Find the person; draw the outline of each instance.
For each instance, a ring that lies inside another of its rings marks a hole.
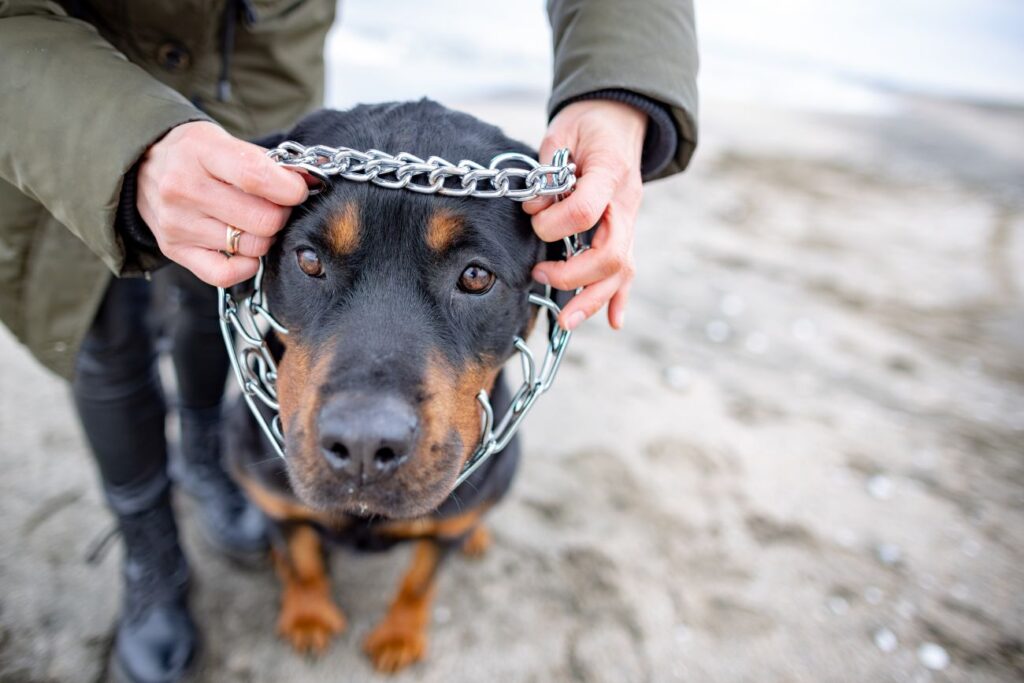
[[[217,330],[215,289],[251,278],[291,210],[309,195],[303,176],[277,166],[250,139],[288,127],[323,99],[323,42],[335,15],[335,0],[223,0],[184,4],[166,0],[130,4],[111,0],[0,0],[0,277],[0,318],[43,365],[71,381],[75,403],[125,546],[123,608],[112,655],[113,668],[123,680],[149,683],[180,680],[194,658],[198,636],[187,605],[188,571],[170,502],[164,396],[156,366],[157,346],[149,311],[154,284],[165,287],[178,310],[167,332],[177,381],[180,439],[171,470],[198,503],[202,528],[220,548],[244,555],[261,552],[266,544],[263,523],[221,469],[217,434],[228,363]],[[633,240],[642,182],[684,170],[696,146],[696,47],[692,0],[648,0],[642,4],[607,0],[549,0],[548,11],[553,31],[554,75],[541,160],[563,145],[573,150],[580,177],[575,192],[563,203],[535,200],[525,205],[538,236],[550,242],[597,225],[590,250],[566,262],[539,263],[533,277],[561,289],[587,288],[562,311],[559,323],[572,329],[607,305],[610,325],[622,328],[633,272]]]

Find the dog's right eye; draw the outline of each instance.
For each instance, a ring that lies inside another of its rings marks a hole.
[[[476,265],[469,265],[463,272],[460,277],[458,285],[460,290],[469,294],[481,295],[490,290],[496,279],[494,274],[480,266]]]
[[[309,248],[301,248],[296,251],[297,262],[299,267],[307,276],[320,278],[324,276],[324,267],[315,251]]]

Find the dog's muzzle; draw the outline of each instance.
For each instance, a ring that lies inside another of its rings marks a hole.
[[[304,169],[325,183],[335,176],[359,182],[369,181],[383,187],[446,195],[485,198],[505,198],[522,201],[550,194],[560,199],[573,189],[576,179],[568,148],[557,150],[550,165],[542,165],[526,155],[511,153],[496,156],[487,167],[465,160],[456,165],[434,156],[426,161],[405,153],[394,156],[378,151],[360,152],[346,148],[306,147],[287,141],[267,154],[281,165]],[[279,457],[285,458],[284,439],[276,388],[277,367],[265,337],[271,329],[286,336],[289,331],[270,313],[262,285],[264,266],[262,257],[251,294],[238,302],[228,290],[219,288],[219,314],[221,331],[236,378],[246,404]],[[513,339],[521,362],[522,382],[504,415],[496,420],[487,392],[482,389],[477,396],[481,409],[481,434],[478,444],[458,476],[456,487],[473,474],[488,458],[506,447],[539,397],[552,387],[572,333],[559,327],[556,320],[561,308],[553,300],[551,286],[547,286],[543,295],[531,293],[528,302],[541,308],[549,320],[547,347],[540,363],[521,336]],[[566,260],[585,249],[576,235],[564,239]],[[414,182],[417,175],[427,175],[427,184]],[[461,187],[446,185],[445,180],[454,177]],[[530,168],[504,167],[509,163],[520,163]],[[489,184],[491,189],[479,189],[481,182]],[[517,178],[522,187],[514,187]]]

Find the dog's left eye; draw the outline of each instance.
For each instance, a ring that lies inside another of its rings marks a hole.
[[[493,285],[496,279],[494,274],[478,265],[470,265],[461,274],[458,285],[460,290],[467,293],[474,294],[482,294],[487,292]]]
[[[300,269],[307,275],[311,277],[323,277],[324,273],[324,267],[315,251],[309,248],[301,248],[296,251],[297,262]]]

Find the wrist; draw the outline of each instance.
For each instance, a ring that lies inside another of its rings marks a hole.
[[[552,126],[563,120],[567,123],[581,122],[585,119],[595,123],[606,132],[612,131],[616,141],[615,145],[626,154],[631,163],[639,169],[642,161],[644,140],[646,136],[648,118],[646,113],[627,103],[608,99],[584,99],[566,104],[556,116]]]
[[[629,105],[647,114],[641,161],[641,172],[644,180],[659,177],[677,155],[681,138],[669,107],[659,101],[627,89],[617,88],[609,88],[589,92],[567,99],[553,109],[552,117],[559,114],[565,108],[579,102],[597,100],[608,100]]]
[[[599,98],[575,100],[569,103],[560,109],[556,117],[562,116],[573,117],[589,114],[597,114],[609,120],[614,121],[618,130],[630,139],[638,138],[642,139],[646,132],[649,118],[647,113],[641,109],[628,103],[597,97]]]

